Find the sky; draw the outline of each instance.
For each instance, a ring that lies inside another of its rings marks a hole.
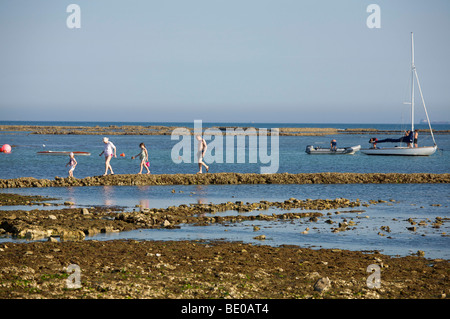
[[[143,0],[0,0],[0,120],[182,122],[191,122],[200,119],[206,122],[341,123],[407,123],[410,119],[410,106],[403,103],[410,100],[411,32],[414,32],[416,67],[431,121],[450,121],[450,84],[447,76],[450,72],[450,1],[446,0],[304,0],[169,0],[165,1]],[[66,21],[72,13],[66,10],[71,3],[80,7],[80,28],[69,28]],[[380,7],[380,28],[368,28],[367,19],[374,12],[366,12],[371,3]],[[425,118],[418,94],[416,120]]]

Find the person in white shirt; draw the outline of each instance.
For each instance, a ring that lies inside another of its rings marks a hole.
[[[105,138],[104,136],[103,141],[105,144],[104,150],[98,155],[101,156],[104,154],[105,158],[105,172],[102,176],[106,176],[109,169],[111,172],[111,174],[114,174],[113,170],[110,164],[110,163],[112,156],[117,157],[116,154],[116,149],[115,145],[111,142],[109,140],[106,136]]]

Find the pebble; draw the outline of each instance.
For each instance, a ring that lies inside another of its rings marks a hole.
[[[424,221],[421,221],[417,224],[420,226],[425,226],[428,224]]]

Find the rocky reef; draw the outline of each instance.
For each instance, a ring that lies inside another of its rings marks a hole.
[[[155,125],[144,126],[140,125],[124,125],[120,126],[116,125],[102,126],[72,126],[18,125],[0,125],[0,132],[28,132],[29,134],[46,135],[171,135],[173,130],[180,127],[171,126]],[[279,136],[320,136],[334,134],[401,134],[402,130],[381,130],[373,128],[348,128],[344,129],[330,128],[304,127],[279,127]],[[241,129],[247,132],[244,134],[258,134],[259,128],[252,127],[238,127],[234,126],[228,127],[213,126],[209,128],[207,124],[202,128],[207,129],[219,130],[225,133],[227,129],[231,130]],[[433,130],[433,134],[449,134],[450,130]],[[183,127],[186,131],[192,133],[194,128],[188,127]],[[426,130],[419,130],[419,132],[430,132],[427,128]],[[267,134],[272,134],[269,130]]]
[[[47,179],[38,179],[30,177],[25,177],[13,179],[0,179],[0,188],[43,187],[91,186],[116,186],[135,185],[139,186],[148,185],[183,185],[234,184],[353,184],[357,183],[370,184],[368,183],[381,184],[414,183],[450,183],[450,174],[412,173],[408,174],[398,173],[301,173],[297,174],[285,173],[267,174],[245,173],[209,173],[207,174],[160,174],[154,175],[120,174],[104,176],[95,176],[78,179],[57,177],[53,180]]]
[[[179,228],[179,224],[191,224],[202,226],[218,223],[233,223],[251,220],[271,221],[276,220],[289,220],[301,218],[311,218],[323,216],[321,212],[312,212],[311,210],[325,210],[352,207],[359,207],[362,203],[343,198],[331,199],[302,200],[291,198],[282,202],[261,201],[256,203],[230,202],[215,204],[196,204],[173,206],[164,209],[144,208],[138,211],[128,212],[117,209],[106,207],[78,208],[70,208],[72,203],[66,201],[64,209],[42,210],[37,209],[29,211],[17,210],[3,211],[0,215],[0,234],[9,235],[19,238],[38,239],[59,237],[61,241],[74,240],[82,240],[86,237],[99,233],[116,232],[144,228]],[[279,214],[263,214],[270,208],[276,208],[286,211]],[[222,216],[215,213],[234,211],[241,213],[237,216],[232,215]],[[259,214],[244,214],[258,210]],[[287,212],[292,209],[297,209],[297,212]],[[298,212],[298,210],[307,210],[307,212]]]

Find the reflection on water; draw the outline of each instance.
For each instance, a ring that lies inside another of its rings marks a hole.
[[[74,203],[74,205],[78,204],[76,203],[76,199],[77,201],[74,187],[67,187],[67,195],[68,193],[67,201],[69,201],[73,203]]]
[[[140,198],[139,201],[139,207],[144,208],[150,208],[150,200],[147,198]],[[139,193],[145,194],[149,192],[150,190],[150,186],[137,186],[137,191],[138,189]]]
[[[116,206],[117,204],[114,193],[114,187],[112,186],[101,186],[101,192],[104,203],[102,203],[106,206]]]
[[[199,204],[203,204],[207,203],[207,195],[208,197],[207,188],[203,185],[197,185],[195,194],[196,192],[197,203]]]
[[[147,199],[141,199],[139,202],[139,206],[142,208],[150,208],[150,201]]]

